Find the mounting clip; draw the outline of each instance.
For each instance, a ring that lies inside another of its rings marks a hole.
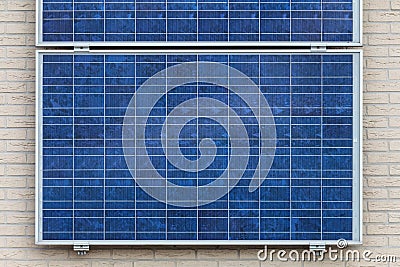
[[[309,248],[310,251],[315,252],[316,255],[319,256],[323,253],[327,252],[326,251],[326,244],[322,242],[320,243],[310,243]]]
[[[89,45],[81,45],[77,46],[74,46],[74,52],[90,52],[90,49]]]
[[[73,245],[73,249],[76,253],[77,251],[77,255],[86,255],[89,250],[89,245],[87,244],[75,244]]]
[[[311,52],[326,52],[327,50],[327,49],[326,45],[321,44],[317,46],[311,46]]]

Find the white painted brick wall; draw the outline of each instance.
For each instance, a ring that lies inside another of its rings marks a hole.
[[[302,263],[288,262],[258,262],[256,256],[258,248],[234,247],[199,247],[193,248],[159,247],[155,248],[143,247],[107,247],[93,248],[87,256],[79,257],[68,247],[34,246],[34,93],[35,74],[34,61],[35,0],[0,0],[0,267],[27,266],[47,267],[52,266],[68,267],[73,266],[103,267],[107,266],[122,267],[184,267],[289,266],[293,267],[304,266],[400,266],[400,262],[388,264],[347,262]],[[369,249],[376,253],[400,255],[400,0],[364,0],[364,82],[364,219],[364,246],[358,249]]]

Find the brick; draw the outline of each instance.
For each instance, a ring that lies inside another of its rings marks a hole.
[[[29,236],[34,237],[35,235],[35,228],[34,224],[30,225],[27,225],[26,228],[25,232],[25,236]],[[28,209],[27,211],[29,211]]]
[[[375,104],[377,105],[368,105],[367,108],[367,114],[373,116],[383,116],[393,114],[400,114],[400,105],[381,105]],[[368,119],[369,119],[369,117],[365,118]]]
[[[390,33],[390,26],[389,24],[381,23],[373,23],[369,22],[371,23],[365,23],[364,28],[363,26],[363,31],[365,34],[368,33],[375,33],[379,34],[386,33]]]
[[[24,116],[26,117],[11,117],[7,118],[7,127],[10,128],[21,128],[34,127],[35,125],[35,119],[34,117],[30,117]]]
[[[38,246],[37,249],[30,249],[29,252],[26,257],[27,259],[40,260],[46,259],[49,260],[56,260],[58,261],[63,260],[67,260],[68,256],[68,250],[71,248],[53,249],[42,249]],[[63,267],[69,266],[68,265],[64,265]]]
[[[390,167],[390,175],[400,175],[400,165],[393,165],[391,166]]]
[[[22,154],[18,154],[14,153],[15,154],[9,153],[11,154],[7,153],[8,154],[2,154],[2,156],[0,158],[0,164],[9,163],[26,163],[26,155]]]
[[[14,236],[23,235],[25,234],[25,230],[26,226],[22,225],[0,225],[0,235],[7,236]]]
[[[4,106],[0,106],[0,114],[5,115],[25,115],[25,107],[21,105],[22,106],[15,106],[6,105],[8,106],[2,105]],[[1,132],[0,135],[1,137]]]
[[[7,97],[7,103],[11,105],[29,104],[32,105],[35,103],[35,96],[32,94],[12,94]]]
[[[155,252],[155,258],[158,259],[194,259],[195,257],[195,250],[183,249],[157,249]]]
[[[7,71],[7,77],[8,81],[35,81],[35,73],[32,71]]]
[[[138,261],[134,263],[134,267],[157,267],[161,266],[166,267],[175,267],[175,262],[169,261]]]
[[[388,188],[389,194],[389,198],[392,199],[400,198],[400,189],[394,188],[390,188],[389,190]]]
[[[16,201],[0,200],[0,211],[25,211],[26,209],[26,203],[22,201]],[[0,234],[1,236],[1,232]]]
[[[399,34],[400,32],[399,27],[400,23],[391,23],[390,26],[390,32],[393,34]]]
[[[398,93],[390,93],[389,97],[390,99],[390,103],[396,104],[400,104],[400,92]],[[399,76],[399,80],[400,78],[400,71],[398,72]]]
[[[385,69],[368,69],[364,71],[363,76],[365,81],[373,81],[386,80],[388,77],[388,71]],[[365,99],[365,94],[364,97]]]
[[[26,199],[34,199],[34,191],[31,189],[11,189],[7,190],[7,198],[10,199],[19,199],[17,200]]]
[[[110,249],[93,249],[95,250],[91,250],[87,257],[89,257],[92,259],[110,259],[111,257],[112,250]],[[69,254],[68,259],[78,259],[78,260],[82,258],[79,254],[78,256],[77,253],[71,250],[69,250]]]
[[[32,104],[30,105],[26,105],[26,111],[25,115],[28,116],[33,117],[36,113],[36,109],[34,105]]]
[[[119,262],[111,261],[92,261],[92,263],[91,267],[111,267],[109,266],[116,267],[133,267],[133,263],[132,262],[118,261]]]
[[[399,139],[400,137],[400,128],[399,130],[395,129],[368,129],[367,132],[367,137],[371,139]]]
[[[367,178],[367,183],[369,186],[376,187],[396,187],[400,186],[400,177],[398,176],[390,176],[392,177],[384,178]]]
[[[387,198],[388,194],[386,189],[377,189],[367,188],[363,190],[363,195],[365,199],[374,199],[383,198]]]
[[[398,11],[375,11],[369,13],[369,21],[383,22],[387,22],[400,21],[400,12]]]
[[[25,37],[21,35],[15,36],[17,35],[8,35],[4,36],[0,36],[0,45],[25,45],[26,41],[25,42]]]
[[[36,39],[34,35],[30,35],[26,36],[26,44],[31,46],[35,46],[36,42]]]
[[[24,22],[25,20],[25,13],[23,12],[13,12],[9,11],[7,12],[0,12],[0,20],[3,22]]]
[[[393,247],[397,247],[400,246],[400,236],[390,236],[388,237],[389,241],[389,246]]]
[[[389,9],[390,7],[390,1],[386,0],[374,1],[376,0],[364,0],[363,7],[364,9],[369,10],[374,10]]]
[[[389,171],[387,166],[385,165],[373,165],[369,164],[364,166],[363,173],[366,176],[385,176],[389,175]]]
[[[197,260],[195,261],[178,261],[177,263],[177,267],[216,267],[218,266],[218,262],[214,261],[201,261]]]
[[[0,82],[0,93],[8,93],[21,92],[25,92],[26,90],[26,84],[22,83],[8,83]]]
[[[26,69],[29,70],[34,70],[36,67],[36,61],[33,59],[26,59]]]
[[[393,200],[393,199],[389,201],[384,201],[380,200],[378,201],[374,201],[370,200],[368,204],[368,209],[371,211],[389,211],[398,210],[398,209],[400,202],[399,200]]]
[[[2,72],[0,72],[0,80],[1,80],[5,81],[7,78],[6,72],[4,71]]]
[[[6,174],[9,176],[26,176],[33,175],[35,170],[35,169],[34,165],[23,164],[25,165],[8,165],[6,169]]]
[[[0,187],[4,188],[9,187],[25,187],[26,185],[26,179],[24,178],[15,178],[17,177],[10,178],[6,177],[2,177],[1,179],[0,177]]]
[[[6,103],[6,96],[4,95],[0,95],[0,104],[3,105]]]
[[[400,56],[400,48],[394,47],[390,47],[389,50],[389,55],[392,57]]]
[[[26,22],[31,23],[35,23],[36,21],[36,14],[33,12],[27,12],[26,17]]]
[[[6,48],[2,47],[4,48],[0,47],[0,57],[5,57],[6,55]]]
[[[368,156],[368,162],[375,163],[395,163],[399,162],[400,154],[400,153],[386,153],[385,157],[381,157],[383,156],[380,154],[374,153],[370,153]]]
[[[377,35],[369,36],[368,41],[370,46],[371,45],[396,45],[400,44],[400,36],[395,34],[388,34],[384,35]]]
[[[26,163],[29,164],[35,164],[35,162],[36,158],[34,153],[30,153],[32,154],[27,154],[26,157]]]
[[[7,50],[7,57],[10,58],[34,58],[35,56],[35,49],[32,47],[8,47]]]
[[[5,34],[5,30],[6,28],[4,23],[2,24],[0,24],[0,32],[1,34]]]
[[[35,211],[35,203],[34,201],[30,201],[26,203],[27,205],[26,210],[29,211]]]
[[[383,117],[364,117],[363,126],[366,128],[387,128],[389,124],[388,119],[389,118]]]
[[[291,261],[283,262],[275,260],[273,261],[266,260],[261,262],[261,267],[301,267],[302,265],[302,263],[300,262],[295,262]]]
[[[38,267],[48,267],[47,262],[43,261],[29,261],[20,260],[16,261],[7,261],[7,267],[33,267],[31,266]]]
[[[396,255],[396,256],[400,255],[400,248],[388,248],[378,247],[373,249],[374,255]]]
[[[73,267],[89,267],[91,263],[86,260],[82,260],[80,261],[50,261],[49,263],[49,267],[66,267],[64,266]]]
[[[30,188],[34,189],[35,187],[35,179],[34,175],[29,176],[31,177],[27,177],[27,187]]]
[[[5,151],[6,153],[7,149],[6,142],[8,142],[4,140],[0,140],[0,152],[4,153]]]
[[[0,117],[0,128],[5,128],[6,126],[6,118],[4,117]]]
[[[33,23],[7,23],[7,33],[12,34],[21,34],[34,33],[35,29],[35,24]]]
[[[32,129],[28,129],[26,130],[27,136],[27,140],[30,141],[35,140],[36,134],[36,133],[35,129],[30,128]]]
[[[23,140],[19,141],[12,141],[12,140],[7,142],[7,151],[14,152],[31,152],[35,151],[35,143],[31,141],[27,141]]]
[[[34,242],[34,237],[28,237],[25,236],[21,237],[7,237],[6,239],[7,247],[14,248],[32,248],[36,246]]]
[[[217,249],[219,250],[211,249],[200,249],[197,251],[197,255],[198,259],[228,259],[230,260],[239,258],[239,255],[238,250],[230,249]]]
[[[27,0],[19,0],[17,1],[9,1],[7,6],[8,10],[19,10],[30,11],[34,11],[35,9],[35,3],[31,1]]]
[[[400,117],[390,117],[389,120],[389,126],[392,127],[399,127],[400,125]]]
[[[390,144],[390,150],[400,150],[400,141],[391,141]]]
[[[326,260],[323,262],[323,266],[332,267],[345,267],[346,265],[347,264],[343,261],[332,261]],[[319,267],[321,266],[321,262],[315,261],[317,262],[313,262],[305,261],[303,266],[306,267]]]
[[[19,259],[17,260],[25,259],[27,254],[25,250],[21,249],[5,248],[7,249],[4,249],[0,250],[0,259],[6,260],[13,259]]]
[[[262,249],[261,246],[260,248],[254,249],[241,249],[239,252],[239,257],[242,261],[244,259],[248,259],[252,260],[258,257],[257,256],[257,255],[260,249]]]
[[[391,3],[391,8],[392,10],[396,10],[400,9],[400,1],[398,0],[392,0]]]
[[[137,260],[144,259],[153,259],[154,257],[154,251],[149,249],[115,249],[114,251],[113,249],[112,258],[115,259],[133,259]]]
[[[389,56],[389,49],[393,49],[384,46],[380,47],[374,46],[365,46],[363,49],[365,58],[370,57],[384,57]],[[367,68],[366,70],[368,70]]]
[[[220,261],[219,263],[219,267],[256,267],[260,265],[260,263],[258,260],[255,260],[251,261]]]
[[[350,261],[346,263],[346,267],[386,267],[388,266],[387,263],[378,263],[373,261],[367,262],[363,260],[360,262],[358,262]]]
[[[396,223],[400,222],[400,213],[389,213],[389,223]]]
[[[388,151],[389,147],[389,146],[388,142],[384,141],[374,140],[365,140],[363,143],[363,150],[366,151]]]
[[[35,83],[33,82],[28,82],[24,83],[26,84],[26,91],[28,92],[35,93],[36,91]]]
[[[377,236],[364,236],[363,239],[363,246],[374,247],[379,246],[377,247],[387,246],[388,244],[388,239],[387,237]]]
[[[374,58],[370,57],[371,58],[366,58],[366,62],[367,68],[374,69],[380,69],[397,68],[399,67],[400,59],[400,58],[396,57],[378,57]]]

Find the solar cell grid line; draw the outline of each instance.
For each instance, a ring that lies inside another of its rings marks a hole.
[[[360,130],[354,125],[357,118],[358,81],[358,53],[342,52],[313,53],[291,52],[256,52],[236,53],[230,52],[178,53],[120,52],[74,53],[72,52],[40,52],[38,60],[42,75],[39,81],[39,135],[40,159],[43,169],[39,170],[41,209],[39,242],[71,242],[82,239],[91,243],[140,244],[144,242],[166,244],[171,241],[192,244],[210,244],[215,241],[224,244],[240,244],[266,241],[279,243],[292,242],[297,244],[311,240],[334,240],[345,238],[353,242],[359,242],[354,229],[359,200],[353,203],[357,188],[356,159],[359,147],[354,141]],[[206,187],[227,190],[217,197],[213,193],[201,194]],[[268,167],[266,149],[273,144],[273,160]],[[176,194],[179,190],[195,188],[194,195]],[[275,138],[264,134],[272,125],[275,130]],[[264,112],[271,109],[271,116]],[[229,187],[224,181],[231,181]]]
[[[299,1],[283,0],[279,1],[265,0],[189,0],[185,1],[169,0],[124,0],[120,1],[104,0],[89,1],[77,0],[39,0],[38,32],[37,41],[38,45],[55,45],[62,46],[75,44],[79,45],[89,44],[93,46],[106,44],[115,46],[122,45],[137,45],[155,42],[155,44],[179,44],[184,42],[209,44],[213,43],[220,44],[227,43],[253,45],[263,43],[269,45],[284,43],[295,45],[307,45],[320,43],[352,46],[360,43],[360,5],[358,0],[332,0]]]

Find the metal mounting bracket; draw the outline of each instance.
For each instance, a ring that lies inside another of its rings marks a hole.
[[[89,245],[87,244],[75,244],[73,245],[73,249],[76,253],[77,251],[77,255],[86,255],[89,250]]]
[[[315,252],[315,254],[319,256],[324,252],[326,252],[326,244],[322,242],[320,243],[310,243],[309,248],[310,251]]]
[[[90,51],[90,47],[85,45],[81,46],[75,46],[74,48],[74,52],[88,52]]]
[[[311,46],[311,52],[326,52],[327,50],[327,49],[326,45],[320,44],[322,45],[315,46]]]

